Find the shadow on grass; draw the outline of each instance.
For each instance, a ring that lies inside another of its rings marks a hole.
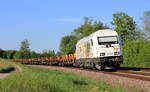
[[[87,85],[89,84],[83,81],[74,80],[73,83],[73,84],[81,86],[83,85]]]
[[[1,68],[0,73],[9,73],[15,70],[15,67],[7,67],[9,68],[2,69]]]

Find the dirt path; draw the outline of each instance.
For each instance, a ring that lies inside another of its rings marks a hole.
[[[0,73],[0,79],[1,79],[6,77],[11,74],[8,73],[4,74]]]
[[[86,71],[78,69],[69,68],[63,67],[52,66],[36,65],[30,65],[28,66],[37,67],[45,68],[49,69],[62,70],[66,72],[73,72],[73,73],[89,77],[90,78],[98,80],[103,80],[106,84],[115,86],[119,87],[123,87],[129,91],[127,92],[133,92],[133,88],[140,88],[141,90],[141,92],[150,92],[150,82],[148,81],[144,81],[136,79],[129,78],[117,76],[115,75],[106,74],[98,72],[94,72]]]
[[[13,73],[18,72],[23,70],[18,66],[14,65],[14,69],[13,67],[12,70],[8,72],[4,73],[0,73],[0,79],[2,79],[12,74]]]

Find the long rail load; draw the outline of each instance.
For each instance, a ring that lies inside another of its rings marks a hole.
[[[76,49],[75,54],[72,54],[60,56],[50,57],[42,58],[24,59],[13,59],[13,61],[17,62],[21,62],[25,64],[44,64],[59,65],[63,66],[67,65],[79,67],[95,68],[99,70],[102,70],[106,68],[107,67],[116,68],[121,66],[119,65],[123,63],[122,46],[122,44],[120,36],[118,35],[116,31],[110,29],[106,29],[104,30],[99,30],[86,37],[85,37],[78,41],[76,45]]]
[[[50,64],[54,65],[52,64],[59,65],[71,65],[76,61],[76,57],[75,54],[71,54],[67,55],[60,56],[48,57],[39,58],[25,59],[12,59],[12,61],[16,62],[20,62],[24,64]]]

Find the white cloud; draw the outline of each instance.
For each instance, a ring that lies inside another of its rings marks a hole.
[[[83,20],[84,19],[74,18],[58,18],[60,19],[56,19],[56,21],[63,22],[82,22]]]

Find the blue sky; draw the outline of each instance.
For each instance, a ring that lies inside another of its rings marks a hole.
[[[5,49],[14,49],[18,50],[19,49],[20,41],[27,39],[29,40],[31,45],[30,46],[31,50],[37,51],[40,52],[44,50],[49,50],[49,49],[53,50],[53,49],[57,51],[59,48],[60,39],[65,35],[67,35],[71,33],[75,28],[79,27],[79,25],[83,23],[83,17],[86,16],[91,17],[96,20],[99,20],[109,25],[110,21],[112,21],[112,14],[116,12],[121,11],[126,13],[134,18],[138,25],[142,24],[141,23],[141,19],[140,19],[142,16],[144,11],[149,10],[150,10],[150,0],[0,0],[0,48]]]

